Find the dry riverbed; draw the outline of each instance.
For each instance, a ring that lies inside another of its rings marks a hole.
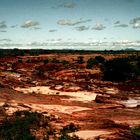
[[[80,127],[80,130],[73,134],[77,134],[80,138],[87,139],[94,139],[98,137],[105,139],[110,136],[114,133],[118,133],[118,130],[122,129],[127,128],[128,125],[132,126],[136,125],[140,123],[140,110],[133,104],[139,103],[139,101],[135,102],[132,102],[132,106],[130,100],[130,99],[122,101],[114,100],[111,96],[117,95],[119,91],[115,88],[106,88],[105,96],[101,94],[91,91],[84,91],[70,92],[60,91],[61,87],[57,86],[58,90],[57,89],[53,90],[48,86],[38,86],[34,87],[21,88],[19,87],[12,89],[1,88],[0,103],[1,106],[5,106],[6,111],[9,115],[18,110],[27,110],[41,112],[46,112],[54,115],[61,120],[54,124],[56,127],[63,126],[72,122]],[[102,97],[107,97],[110,102],[96,103],[96,99],[97,95]],[[140,98],[134,98],[132,101]],[[115,136],[118,137],[118,135]],[[129,102],[129,107],[128,105]]]

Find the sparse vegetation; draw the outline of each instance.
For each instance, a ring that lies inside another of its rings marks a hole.
[[[98,63],[99,62],[95,59],[91,58],[89,58],[87,62],[86,68],[88,69],[92,69],[94,65],[97,65]]]
[[[140,139],[140,125],[136,126],[135,126],[131,128],[131,131],[134,136],[136,139],[136,140]]]
[[[84,57],[82,56],[78,56],[77,63],[79,64],[83,64],[84,62]]]
[[[53,63],[61,63],[61,61],[55,58],[54,58],[50,61]]]
[[[70,124],[64,127],[63,128],[60,132],[63,134],[69,133],[72,132],[78,131],[79,128],[72,123],[70,123]]]
[[[76,135],[70,136],[67,134],[62,134],[59,138],[58,140],[83,140],[81,139],[77,136]]]
[[[109,60],[105,62],[102,68],[102,70],[104,75],[104,79],[106,80],[115,81],[120,81],[131,80],[137,77],[138,73],[138,69],[136,65],[132,63],[133,61],[131,60],[130,62],[128,58],[114,58],[116,59]]]
[[[61,61],[63,65],[68,65],[70,63],[68,61],[64,60]]]
[[[18,59],[18,62],[21,63],[22,63],[22,59]]]
[[[27,63],[31,63],[31,59],[27,59],[26,62]]]
[[[73,132],[78,131],[79,128],[75,125],[72,123],[70,123],[70,124],[63,127],[64,128],[60,130],[61,137],[60,135],[59,140],[80,140],[80,138],[79,137],[74,135],[72,136],[68,135],[68,133],[72,133]]]
[[[35,75],[41,78],[44,78],[44,68],[43,70],[41,66],[39,66],[37,67],[36,68],[34,72]]]
[[[54,140],[56,137],[56,130],[52,128],[53,127],[49,124],[50,122],[50,121],[54,120],[54,118],[50,116],[46,117],[40,113],[35,112],[23,111],[17,111],[10,117],[6,117],[6,118],[3,123],[0,127],[0,139],[3,140],[33,140],[38,139],[36,135],[40,129],[44,128],[44,135],[42,135],[42,138],[47,140],[48,138],[49,140],[49,136],[53,136]],[[69,136],[68,133],[71,132],[75,132],[77,129],[77,127],[72,123],[63,128],[58,139],[61,140],[81,140],[76,136]],[[58,134],[60,133],[58,132],[57,132]]]
[[[95,59],[96,60],[100,63],[103,63],[105,60],[105,58],[101,56],[96,56]]]
[[[47,60],[46,58],[43,62],[45,63],[43,64],[48,64],[49,62],[48,58]]]
[[[0,128],[0,139],[5,140],[20,140],[18,139],[25,140],[35,140],[35,136],[33,136],[32,132],[31,134],[31,130],[35,130],[40,129],[38,128],[42,125],[48,126],[48,118],[46,118],[42,115],[38,113],[34,112],[22,111],[18,111],[13,114],[12,118],[6,118],[6,119],[3,124]],[[40,123],[43,122],[42,124]]]

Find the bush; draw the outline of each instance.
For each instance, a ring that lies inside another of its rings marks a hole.
[[[105,58],[101,56],[96,56],[95,59],[96,60],[100,63],[103,63],[105,60]]]
[[[78,56],[77,63],[79,64],[83,64],[84,62],[84,57],[82,56]]]
[[[26,62],[27,63],[31,63],[31,59],[27,59]]]
[[[72,123],[70,123],[70,124],[65,126],[64,128],[63,126],[63,130],[62,128],[60,132],[63,134],[64,134],[77,131],[78,129],[79,128]]]
[[[88,59],[86,67],[88,69],[92,69],[94,65],[97,65],[98,63],[98,61],[92,58]]]
[[[135,138],[136,137],[138,139],[140,139],[140,126],[134,126],[136,127],[133,127],[132,126],[131,131]]]
[[[62,64],[64,65],[68,65],[70,63],[68,61],[64,60],[62,60]]]
[[[138,61],[137,64],[138,69],[140,70],[140,61]]]
[[[104,76],[102,77],[106,80],[115,81],[117,81],[132,80],[133,79],[137,76],[138,72],[138,71],[137,67],[133,64],[126,58],[114,58],[116,59],[106,61],[103,66],[102,69]]]
[[[43,64],[48,64],[49,62],[48,58],[47,60],[46,58],[43,62],[45,63]]]
[[[44,128],[44,133],[42,134],[42,138],[45,139],[49,139],[50,137],[56,139],[56,133],[61,137],[57,137],[58,140],[81,140],[76,136],[70,136],[66,133],[73,132],[75,132],[78,128],[72,123],[64,127],[61,132],[58,133],[57,132],[55,129],[53,129],[50,123],[51,120],[52,122],[55,118],[52,116],[48,116],[46,117],[40,113],[35,112],[23,111],[17,111],[11,116],[6,118],[0,126],[0,140],[30,140],[41,139],[35,134],[39,134],[33,132],[39,132],[40,129]]]
[[[41,64],[40,66],[36,66],[34,72],[34,74],[40,78],[44,78],[45,76],[45,71],[43,66]]]
[[[66,134],[62,135],[61,135],[58,140],[81,140],[79,137],[74,135],[75,136],[70,136]]]
[[[61,63],[60,60],[59,60],[55,58],[53,58],[51,62],[54,63]]]
[[[48,126],[48,122],[49,118],[45,118],[42,114],[36,112],[20,111],[16,111],[11,118],[7,118],[1,126],[0,129],[0,139],[5,140],[35,140],[35,136],[32,135],[30,131],[32,128],[32,130],[36,130],[40,128],[42,125],[42,127],[46,127]]]
[[[21,63],[22,63],[22,59],[18,59],[18,62]]]
[[[14,120],[6,120],[0,129],[0,137],[5,140],[20,140],[18,139],[27,140],[35,140],[35,137],[31,135],[30,130],[30,125],[37,120],[35,119],[37,118],[33,118],[36,116],[34,116],[35,114],[30,115],[32,114],[30,114],[26,115],[28,114],[23,114],[26,116],[22,117],[20,116],[18,112],[13,119]]]

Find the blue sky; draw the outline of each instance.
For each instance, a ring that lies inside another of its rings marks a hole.
[[[88,49],[123,49],[132,47],[136,49],[140,49],[140,0],[0,0],[0,48],[12,48],[16,47],[21,48],[51,48]]]

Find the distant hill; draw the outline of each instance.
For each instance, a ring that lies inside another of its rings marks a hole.
[[[126,48],[125,51],[137,51],[133,48]]]

